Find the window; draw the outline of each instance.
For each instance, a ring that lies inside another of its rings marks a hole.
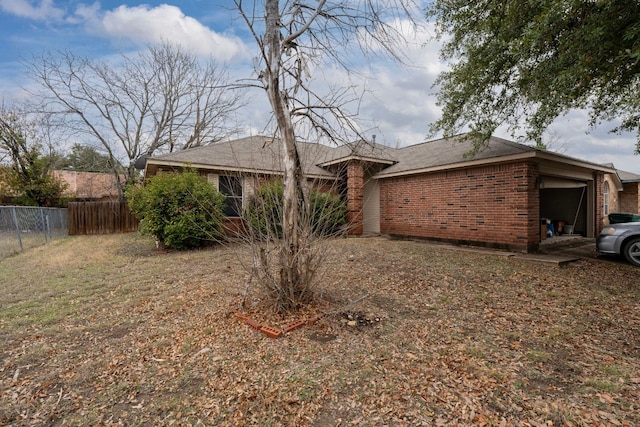
[[[232,176],[220,175],[218,181],[219,191],[226,196],[225,203],[224,214],[229,217],[240,217],[242,214],[242,184],[241,177],[237,176]]]
[[[608,182],[604,182],[603,195],[603,214],[608,216],[609,212],[609,193],[610,191]]]

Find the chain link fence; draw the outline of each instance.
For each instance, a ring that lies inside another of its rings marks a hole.
[[[67,209],[59,208],[0,206],[0,258],[8,256],[39,245],[53,239],[68,236],[68,216]]]

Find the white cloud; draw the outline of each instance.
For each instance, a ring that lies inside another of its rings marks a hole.
[[[404,66],[394,61],[374,58],[369,58],[363,62],[363,67],[347,78],[346,73],[331,73],[333,84],[339,86],[340,80],[356,82],[359,75],[365,76],[358,83],[367,90],[361,101],[359,110],[361,119],[372,121],[378,129],[369,131],[377,134],[377,142],[392,146],[404,146],[423,142],[427,136],[429,124],[439,118],[440,110],[436,105],[436,98],[432,86],[438,74],[445,69],[445,65],[439,60],[439,44],[432,40],[432,28],[428,24],[421,27],[413,27],[397,20],[394,25],[402,32],[407,41],[404,48],[406,62]]]
[[[117,42],[141,46],[166,41],[178,44],[198,55],[211,56],[220,61],[244,59],[248,56],[246,47],[240,38],[232,34],[218,33],[205,26],[195,19],[184,14],[179,7],[164,4],[156,7],[145,5],[130,7],[124,5],[109,11],[102,11],[98,2],[91,4],[77,3],[73,12],[55,6],[53,0],[0,0],[0,11],[23,18],[50,23],[72,25],[83,25],[87,33]]]
[[[593,129],[589,127],[588,113],[583,110],[573,110],[566,115],[557,119],[550,127],[547,133],[552,142],[550,149],[559,151],[570,156],[600,164],[613,163],[616,168],[640,174],[640,159],[633,155],[635,144],[635,134],[631,133],[616,134],[608,131],[616,126],[616,123],[603,123]]]
[[[26,18],[38,21],[51,21],[56,22],[62,20],[65,14],[64,10],[53,5],[53,0],[43,0],[39,1],[23,0],[0,0],[0,8],[5,12],[24,18]]]
[[[197,54],[210,55],[219,61],[228,61],[235,58],[246,56],[246,47],[240,39],[232,35],[216,33],[193,18],[184,15],[178,7],[165,4],[154,8],[144,5],[133,7],[121,6],[111,11],[104,12],[98,23],[94,17],[88,20],[88,30],[100,36],[128,41],[141,45],[166,41],[178,44]],[[84,16],[88,18],[92,13],[88,13]],[[86,9],[82,12],[93,12]]]
[[[68,17],[67,20],[68,23],[76,23],[76,24],[89,22],[90,24],[94,24],[98,22],[98,18],[100,11],[100,3],[94,3],[90,5],[80,4],[77,6],[73,17]]]

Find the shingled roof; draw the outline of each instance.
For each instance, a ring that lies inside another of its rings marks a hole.
[[[640,182],[640,175],[631,172],[619,170],[617,170],[618,175],[622,183],[629,183]]]
[[[436,140],[400,148],[394,148],[370,142],[360,141],[338,146],[330,146],[322,144],[298,142],[298,147],[305,174],[310,177],[335,178],[331,170],[331,166],[353,160],[359,160],[382,165],[382,170],[376,174],[377,178],[411,174],[464,166],[470,163],[485,163],[535,157],[611,172],[609,167],[588,162],[496,137],[492,137],[482,149],[473,152],[473,142],[463,136]],[[157,165],[180,166],[187,164],[197,168],[227,170],[233,171],[272,174],[281,174],[283,170],[280,153],[281,147],[278,140],[263,136],[252,136],[231,141],[213,144],[151,158],[148,163]]]
[[[227,142],[222,142],[162,155],[148,159],[146,163],[173,166],[181,166],[188,164],[196,168],[216,169],[240,172],[248,172],[270,174],[281,174],[283,170],[280,153],[279,141],[270,137],[260,136],[251,136]],[[317,177],[334,178],[333,174],[317,165],[330,159],[333,151],[331,147],[325,145],[298,142],[298,146],[305,174],[311,177]]]

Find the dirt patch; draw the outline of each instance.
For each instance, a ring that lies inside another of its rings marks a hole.
[[[381,317],[377,316],[368,315],[364,313],[355,311],[344,311],[344,312],[339,313],[340,324],[348,329],[353,330],[360,330],[364,328],[368,328],[377,325],[379,325],[381,321]]]

